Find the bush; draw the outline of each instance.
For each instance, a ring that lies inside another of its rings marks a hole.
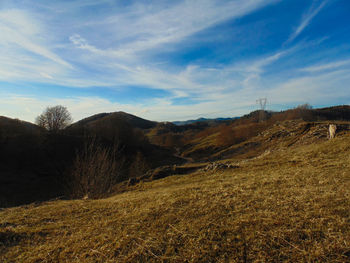
[[[118,149],[118,145],[109,148],[103,147],[101,143],[98,143],[96,139],[89,139],[84,145],[81,151],[77,153],[73,166],[69,176],[68,190],[69,195],[73,198],[90,198],[95,199],[104,197],[109,194],[114,185],[123,178],[123,165],[124,161]]]

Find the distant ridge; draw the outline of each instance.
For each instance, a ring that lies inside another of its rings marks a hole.
[[[209,124],[213,124],[225,121],[228,121],[237,119],[240,117],[223,118],[212,118],[214,119],[206,118],[202,118],[204,117],[193,120],[181,121],[176,121],[172,122],[173,124],[178,125],[178,126],[191,124],[201,122],[205,122]]]

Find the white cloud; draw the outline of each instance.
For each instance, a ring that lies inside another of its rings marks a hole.
[[[348,83],[350,83],[350,69],[346,70],[337,70],[326,73],[321,72],[318,74],[313,76],[299,77],[295,77],[276,85],[268,91],[268,96],[271,100],[286,104],[294,103],[303,103],[307,102],[313,105],[332,105],[334,100],[341,101],[350,100]]]
[[[132,6],[118,11],[114,14],[102,19],[98,18],[84,25],[79,29],[91,28],[102,33],[104,36],[97,41],[94,35],[83,34],[76,32],[70,36],[71,42],[77,47],[106,57],[125,58],[129,60],[136,59],[145,52],[157,48],[167,49],[169,44],[174,44],[200,31],[230,19],[234,19],[248,14],[258,9],[279,1],[280,0],[240,0],[224,2],[219,2],[211,0],[183,0],[185,1],[170,2],[165,5],[152,5],[140,3],[133,4]],[[106,43],[110,43],[107,48],[100,46],[106,46]]]
[[[200,68],[187,68],[170,71],[163,65],[151,65],[143,58],[149,49],[167,48],[166,44],[176,43],[195,33],[229,19],[240,17],[279,0],[239,0],[220,3],[212,0],[190,1],[186,0],[179,2],[170,2],[165,5],[151,5],[138,2],[130,6],[113,9],[115,3],[105,1],[114,11],[103,17],[97,14],[90,17],[90,21],[83,20],[78,24],[73,24],[71,29],[65,27],[61,29],[58,25],[67,26],[70,18],[64,17],[62,10],[79,15],[81,8],[92,5],[100,5],[93,1],[79,1],[44,5],[38,2],[33,5],[47,9],[47,14],[36,16],[33,12],[26,10],[0,10],[0,30],[6,33],[0,40],[0,46],[5,50],[3,58],[0,62],[0,79],[4,81],[26,80],[32,82],[51,83],[78,87],[98,85],[105,86],[140,85],[161,89],[170,90],[174,97],[184,97],[192,93],[210,92],[211,86],[205,85],[200,79],[207,71]],[[72,44],[82,51],[78,52],[72,48]],[[51,50],[60,51],[58,55]],[[54,36],[48,41],[47,36]],[[50,21],[56,21],[57,25]]]
[[[87,40],[83,38],[79,35],[77,34],[73,34],[75,35],[70,36],[69,39],[72,43],[78,47],[78,48],[87,50],[93,53],[103,53],[102,50],[100,50],[93,46],[88,44]]]
[[[56,98],[47,98],[31,97],[15,94],[0,94],[0,110],[1,114],[8,117],[17,118],[21,115],[20,119],[32,122],[47,106],[62,105],[66,106],[73,116],[74,121],[102,112],[107,112],[124,111],[141,117],[146,119],[158,121],[165,121],[184,120],[188,118],[211,117],[216,117],[219,112],[221,116],[227,117],[232,116],[239,116],[255,108],[255,96],[243,90],[238,96],[233,96],[229,95],[216,97],[213,100],[200,102],[196,104],[182,105],[173,105],[170,98],[162,98],[152,99],[143,104],[129,104],[113,102],[107,99],[99,97],[88,97]]]
[[[47,81],[47,77],[50,76],[52,80],[55,75],[59,76],[63,73],[60,65],[46,61],[42,61],[38,63],[37,59],[28,54],[17,52],[13,50],[7,50],[9,52],[0,54],[0,80],[5,81],[19,81],[25,80],[38,81]]]
[[[314,72],[330,70],[338,68],[345,66],[349,66],[350,64],[350,60],[341,60],[343,61],[339,61],[323,64],[317,65],[309,67],[303,68],[302,71],[310,72],[310,73]]]
[[[45,78],[50,79],[54,79],[52,76],[44,72],[39,72],[39,74],[43,76]]]
[[[102,112],[124,111],[147,119],[159,121],[166,121],[181,120],[200,117],[239,116],[253,110],[258,108],[255,102],[258,97],[268,97],[268,110],[275,103],[286,105],[297,105],[303,103],[309,103],[312,105],[332,105],[333,100],[350,101],[347,83],[350,83],[350,70],[333,70],[335,71],[325,73],[321,72],[317,75],[300,77],[295,76],[271,85],[270,89],[261,89],[258,87],[248,89],[236,88],[241,85],[235,82],[234,87],[225,87],[224,92],[218,92],[214,89],[210,92],[206,92],[196,104],[180,105],[176,105],[172,104],[172,98],[165,98],[151,99],[145,103],[136,103],[130,104],[113,102],[107,99],[98,97],[78,97],[61,99],[28,97],[19,95],[3,94],[0,97],[0,111],[4,116],[15,117],[21,116],[21,119],[32,121],[48,106],[56,105],[60,104],[66,106],[72,114],[75,121]],[[188,95],[179,93],[179,97]]]
[[[164,8],[140,4],[133,6],[130,13],[119,14],[109,17],[105,21],[112,29],[116,40],[122,43],[127,39],[131,39],[125,44],[120,44],[114,52],[122,54],[133,53],[154,48],[164,44],[177,42],[188,36],[226,20],[240,17],[250,13],[264,6],[277,2],[276,0],[240,0],[225,2],[221,2],[209,0],[187,0],[183,1],[171,3],[172,6]]]
[[[245,70],[249,72],[260,73],[263,71],[263,68],[277,61],[284,55],[288,52],[286,51],[281,51],[274,54],[261,59],[259,59],[255,61],[249,66],[248,66]]]
[[[329,0],[316,1],[314,0],[314,1],[311,7],[303,16],[301,21],[299,25],[290,36],[288,40],[285,42],[287,43],[291,42],[300,35],[305,28],[310,24],[312,20],[326,5],[329,1]],[[321,2],[320,4],[316,4],[319,2]]]
[[[14,45],[15,45],[25,50],[46,58],[64,66],[69,68],[73,68],[70,64],[51,51],[40,42],[44,42],[43,37],[39,23],[32,18],[32,16],[23,11],[19,10],[0,10],[0,29],[1,35],[0,42],[0,46],[6,47],[8,49],[15,49]]]
[[[170,95],[159,99],[150,99],[147,104],[137,104],[133,105],[113,102],[99,97],[91,98],[84,97],[67,99],[43,99],[20,96],[0,97],[0,107],[2,114],[32,120],[48,105],[63,104],[71,110],[75,121],[99,112],[123,110],[153,120],[175,120],[187,116],[208,116],[217,112],[226,112],[232,116],[237,116],[256,106],[255,99],[266,96],[270,100],[290,103],[316,91],[317,95],[327,92],[326,86],[344,87],[337,79],[345,79],[339,74],[318,76],[318,72],[338,70],[350,64],[348,59],[324,64],[317,64],[300,70],[300,63],[293,64],[286,75],[281,78],[278,72],[274,80],[267,79],[265,74],[274,73],[279,70],[279,63],[284,59],[289,59],[294,52],[311,47],[304,43],[289,49],[282,48],[254,57],[220,65],[214,62],[203,66],[200,61],[190,61],[185,65],[177,65],[165,59],[159,62],[153,55],[181,48],[192,35],[231,19],[235,19],[251,13],[278,0],[235,0],[231,1],[199,0],[167,1],[154,5],[138,2],[132,4],[120,5],[114,1],[108,0],[103,1],[104,12],[90,12],[88,18],[83,13],[87,6],[95,5],[97,10],[102,1],[79,1],[51,2],[37,1],[32,3],[48,11],[36,16],[35,8],[26,10],[11,9],[11,10],[0,9],[0,49],[0,80],[4,82],[18,82],[45,83],[48,87],[52,84],[78,88],[99,87],[119,88],[125,86],[141,86],[169,91]],[[290,42],[299,36],[329,1],[315,1],[288,40]],[[195,102],[190,105],[172,105],[174,99],[190,100]],[[297,77],[302,74],[304,78]]]

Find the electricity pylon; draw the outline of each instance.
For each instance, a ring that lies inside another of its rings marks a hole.
[[[260,104],[259,120],[259,122],[261,122],[265,120],[265,110],[267,102],[267,98],[261,98],[257,100],[256,99],[256,103]]]

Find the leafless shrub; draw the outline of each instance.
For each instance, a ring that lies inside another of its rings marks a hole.
[[[87,141],[84,145],[81,151],[77,153],[73,166],[69,176],[69,195],[73,198],[100,198],[105,196],[110,193],[111,189],[121,178],[123,173],[122,170],[124,161],[118,149],[118,145],[111,147],[105,147],[94,138]]]

